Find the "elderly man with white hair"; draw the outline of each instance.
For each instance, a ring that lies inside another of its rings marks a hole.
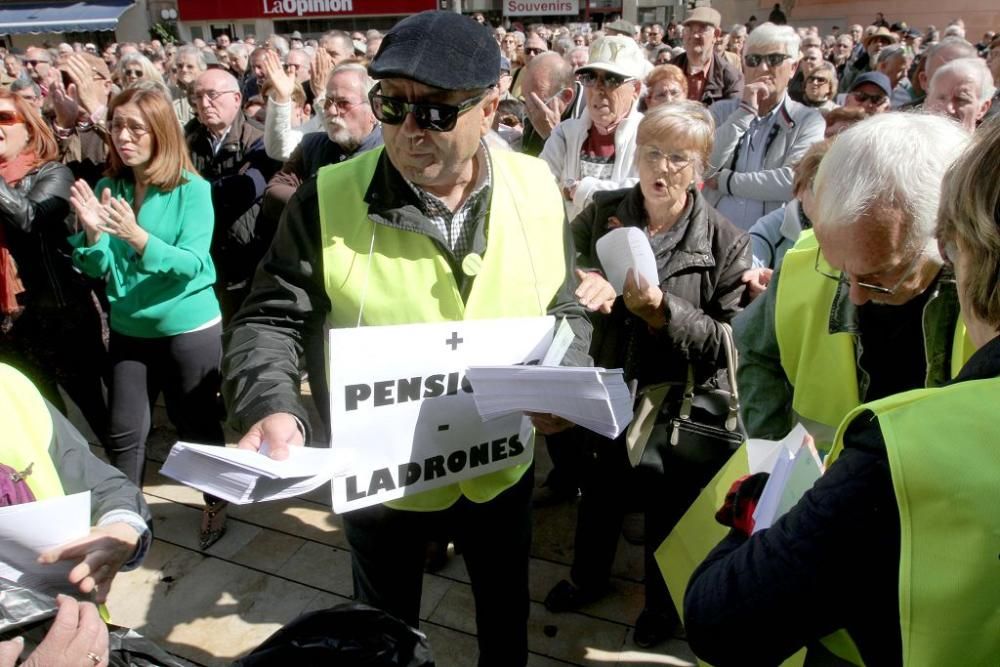
[[[925,104],[927,111],[952,117],[970,131],[974,130],[990,109],[996,89],[992,73],[986,63],[981,58],[960,58],[944,64],[936,71],[931,81]]]
[[[747,230],[759,219],[792,199],[793,167],[812,144],[823,139],[825,123],[820,113],[793,100],[787,95],[787,88],[798,63],[800,39],[792,27],[764,23],[749,34],[744,54],[746,83],[740,100],[720,100],[709,108],[718,126],[711,161],[710,178],[706,181],[704,193],[708,201],[739,228]]]
[[[821,163],[815,182],[814,234],[806,232],[788,253],[764,295],[755,301],[734,322],[734,333],[740,353],[739,385],[743,400],[745,425],[751,437],[782,438],[798,420],[804,424],[821,447],[832,443],[834,431],[845,415],[860,403],[922,386],[939,386],[949,381],[962,363],[964,331],[958,325],[959,309],[953,275],[939,254],[934,235],[942,175],[967,142],[968,134],[955,124],[928,114],[886,113],[868,119],[840,134]]]
[[[963,154],[967,134],[955,124],[935,116],[888,113],[863,122],[841,134],[822,163],[815,186],[821,206],[815,229],[825,258],[819,269],[842,268],[853,301],[863,301],[861,279],[895,287],[886,309],[903,309],[928,293],[924,323],[938,319],[926,311],[946,287],[938,244],[954,266],[949,298],[961,302],[971,355],[947,386],[916,390],[852,407],[842,421],[824,473],[778,521],[757,531],[750,517],[762,479],[757,475],[735,482],[729,490],[731,501],[715,517],[732,529],[694,572],[684,603],[688,644],[699,658],[717,665],[776,665],[807,646],[806,664],[927,665],[995,665],[1000,654],[1000,572],[996,566],[1000,518],[990,501],[1000,484],[995,411],[998,364],[997,212],[999,127],[992,126]],[[918,350],[891,350],[890,364],[920,387],[925,383],[916,375],[925,358]],[[883,335],[888,340],[896,327],[905,341],[921,334],[919,317],[903,322],[885,320]],[[795,319],[822,314],[824,337],[840,336],[849,344],[837,357],[850,357],[850,337],[826,333],[827,314],[809,307]],[[913,169],[896,151],[913,153],[913,144],[925,168]],[[949,348],[926,350],[932,366]],[[815,383],[832,385],[835,375],[815,375]],[[813,253],[802,247],[805,272]],[[876,267],[879,277],[858,273]]]
[[[637,108],[646,62],[643,52],[633,38],[622,36],[603,37],[591,46],[590,61],[575,73],[585,90],[586,108],[582,117],[561,121],[552,131],[539,157],[546,161],[564,192],[568,217],[572,219],[590,202],[595,192],[630,187],[639,181],[635,157],[635,134],[642,115]]]

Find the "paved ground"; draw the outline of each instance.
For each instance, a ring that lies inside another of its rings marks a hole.
[[[206,666],[224,665],[244,654],[299,614],[345,602],[351,594],[350,557],[338,517],[331,512],[327,487],[297,499],[241,507],[231,511],[228,534],[204,554],[197,549],[196,538],[202,495],[157,474],[175,437],[160,414],[151,440],[144,492],[154,514],[156,540],[142,568],[118,577],[108,605],[115,623],[133,627],[175,653]],[[670,640],[653,651],[641,651],[631,642],[632,624],[641,609],[642,548],[621,541],[616,561],[613,594],[577,613],[552,615],[540,604],[548,590],[560,579],[568,576],[576,509],[572,503],[536,511],[531,570],[530,666],[541,667],[560,665],[691,665],[695,661],[684,641]],[[474,667],[476,649],[472,594],[461,557],[452,559],[441,572],[425,575],[420,627],[428,636],[439,667]],[[542,444],[538,453],[537,480],[543,479],[549,461]]]

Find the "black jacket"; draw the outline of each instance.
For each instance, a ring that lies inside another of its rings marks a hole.
[[[267,181],[280,168],[280,163],[267,157],[263,143],[263,128],[240,111],[219,150],[213,154],[208,129],[195,119],[188,126],[186,139],[193,163],[198,173],[210,182],[215,220],[212,248],[212,256],[222,285],[233,285],[245,282],[252,277],[256,264],[253,258],[256,221]]]
[[[26,175],[15,187],[10,187],[0,178],[0,222],[4,227],[10,251],[17,265],[20,278],[26,290],[18,299],[25,307],[55,309],[77,301],[87,292],[84,278],[72,267],[71,250],[66,238],[72,233],[69,199],[73,176],[68,168],[57,162],[47,162]]]
[[[693,574],[685,597],[684,614],[689,645],[700,658],[720,667],[728,665],[776,665],[799,649],[840,628],[846,628],[868,666],[891,667],[903,664],[899,608],[900,522],[885,445],[878,420],[870,411],[857,416],[844,435],[844,452],[797,504],[771,527],[748,538],[733,530],[709,555]],[[994,338],[971,357],[953,382],[990,378],[1000,376],[1000,338]]]
[[[699,363],[702,378],[715,373],[723,352],[720,323],[728,323],[740,310],[745,287],[740,275],[751,266],[749,236],[734,226],[705,201],[696,187],[688,189],[688,205],[677,225],[687,225],[686,230],[673,249],[656,255],[667,323],[661,331],[651,332],[642,320],[628,311],[620,297],[616,300],[610,316],[595,315],[591,353],[597,365],[610,368],[624,367],[628,379],[638,379],[640,386],[659,382],[684,380],[689,360]],[[585,208],[571,224],[581,267],[600,268],[596,247],[597,240],[617,225],[613,217],[624,226],[646,227],[641,186],[628,189],[596,193],[592,204]]]
[[[311,367],[322,352],[322,331],[332,306],[324,282],[316,177],[310,178],[289,200],[273,242],[256,273],[252,291],[226,331],[222,394],[226,402],[229,425],[240,434],[264,417],[280,411],[294,414],[307,427],[306,442],[311,442],[313,426],[299,398],[300,369],[308,362]],[[428,236],[437,243],[441,255],[449,261],[463,297],[467,298],[473,281],[461,269],[461,260],[453,255],[437,228],[419,212],[417,197],[383,152],[364,198],[372,221]],[[565,241],[566,280],[548,307],[548,314],[566,318],[576,335],[563,365],[591,365],[587,352],[592,327],[574,295],[575,283],[572,241],[567,234]],[[470,252],[485,254],[487,242],[487,218],[484,199],[483,210],[474,211],[469,224],[476,223]],[[325,373],[310,375],[310,388],[324,420],[329,421]],[[404,295],[407,285],[398,286]],[[319,341],[318,350],[310,344]]]
[[[743,72],[733,66],[724,58],[713,52],[713,61],[709,77],[706,81],[702,93],[701,102],[707,106],[721,99],[739,99],[742,94],[745,81]],[[683,53],[670,63],[680,68],[687,75],[687,54]]]

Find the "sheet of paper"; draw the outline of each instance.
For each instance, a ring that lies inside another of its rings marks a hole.
[[[601,265],[610,284],[614,287],[616,293],[621,296],[628,269],[632,269],[637,275],[642,277],[649,285],[659,285],[659,280],[655,257],[648,239],[644,231],[636,227],[622,227],[606,234],[597,241],[596,248]]]
[[[768,528],[784,514],[791,509],[822,475],[823,467],[817,452],[811,442],[804,443],[800,439],[793,451],[785,446],[779,448],[777,459],[762,493],[754,513],[754,532]]]
[[[802,424],[798,423],[786,437],[780,440],[748,439],[747,444],[747,452],[749,464],[750,474],[755,474],[761,472],[772,472],[782,447],[788,452],[792,453],[796,452],[808,433]]]
[[[0,508],[0,577],[17,582],[27,587],[49,592],[57,592],[72,589],[67,580],[68,573],[75,564],[71,562],[42,565],[36,562],[39,555],[60,545],[89,535],[91,507],[89,490],[80,493]]]

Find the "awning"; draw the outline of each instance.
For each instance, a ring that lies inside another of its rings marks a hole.
[[[133,0],[90,0],[65,4],[45,3],[5,3],[0,6],[0,33],[13,34],[26,34],[101,31],[114,30],[122,13],[134,4]]]

